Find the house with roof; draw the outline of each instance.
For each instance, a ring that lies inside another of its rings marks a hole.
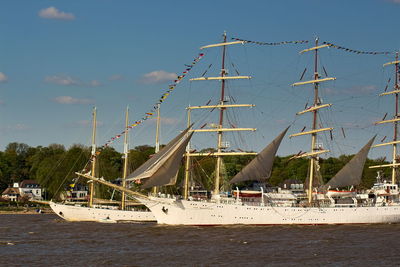
[[[22,198],[25,198],[31,200],[42,200],[42,189],[41,187],[36,181],[32,180],[23,180],[22,182],[18,183],[14,183],[12,187],[8,187],[5,191],[4,190],[1,196],[5,199],[11,201],[18,201]]]
[[[14,202],[18,201],[20,197],[20,192],[18,187],[14,187],[15,185],[15,183],[13,187],[9,187],[3,191],[1,197],[6,200]],[[16,184],[18,184],[17,182]]]
[[[22,197],[26,197],[30,200],[42,200],[42,189],[41,187],[36,181],[32,180],[24,180],[19,184],[19,188],[21,196]]]

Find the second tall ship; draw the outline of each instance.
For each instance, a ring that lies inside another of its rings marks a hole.
[[[137,209],[139,203],[132,203],[137,206],[128,207],[126,193],[122,192],[120,207],[99,204],[94,202],[95,188],[95,184],[93,181],[89,181],[89,196],[86,205],[77,205],[74,203],[61,203],[50,201],[49,204],[54,213],[63,219],[70,221],[89,221],[109,223],[120,222],[155,222],[155,218],[151,212],[145,208]],[[96,119],[97,115],[96,108],[93,109],[92,134],[92,147],[90,164],[91,164],[90,174],[96,174],[96,165],[97,157],[96,150],[96,128],[97,124]],[[124,165],[122,179],[122,187],[126,187],[126,178],[128,170],[128,154],[129,150],[128,141],[128,136],[127,131],[125,131],[124,140],[124,152],[123,159]],[[128,110],[127,108],[125,120],[126,130],[128,125]]]

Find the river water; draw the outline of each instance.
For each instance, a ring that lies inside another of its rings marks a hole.
[[[26,215],[17,214],[13,215],[0,215],[0,266],[267,266],[296,266],[300,265],[315,266],[343,266],[400,265],[400,224],[365,225],[301,226],[270,226],[190,227],[162,226],[155,224],[129,224],[125,223],[109,224],[82,222],[67,222],[51,214]]]

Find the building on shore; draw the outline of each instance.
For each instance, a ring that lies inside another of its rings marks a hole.
[[[72,184],[68,187],[70,188],[66,188],[66,200],[70,202],[84,202],[88,200],[88,187],[87,185],[77,184]]]
[[[24,180],[19,183],[14,183],[12,187],[11,186],[6,189],[2,192],[1,197],[9,201],[19,201],[23,199],[32,200],[41,200],[43,199],[42,195],[42,191],[43,191],[41,187],[36,181],[32,180]]]
[[[13,187],[9,187],[3,191],[1,197],[6,200],[13,202],[15,202],[19,200],[21,196],[20,197],[20,192],[18,188]]]

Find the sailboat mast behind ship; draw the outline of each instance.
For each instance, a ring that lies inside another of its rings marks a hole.
[[[122,180],[122,186],[125,187],[126,187],[126,180],[128,169],[128,159],[129,153],[128,136],[129,116],[129,109],[127,106],[126,110],[125,119],[125,123],[124,142],[124,164]],[[121,203],[121,210],[125,210],[126,206],[126,196],[125,192],[122,192]]]
[[[156,127],[155,145],[155,154],[157,154],[159,152],[160,148],[159,136],[160,134],[160,104],[157,104],[157,110]],[[157,193],[158,189],[156,186],[152,188],[152,193],[155,194]]]
[[[95,177],[96,177],[95,171],[96,169],[96,160],[97,162],[96,155],[96,128],[97,124],[96,121],[97,111],[95,106],[93,109],[93,113],[92,132],[92,140],[91,159],[92,159],[91,166],[91,175]],[[94,183],[92,180],[89,185],[89,207],[93,207],[93,200],[95,192]]]
[[[372,147],[378,147],[383,146],[392,145],[392,164],[377,165],[368,167],[371,168],[379,168],[388,167],[392,168],[391,182],[394,184],[396,183],[397,179],[398,166],[400,165],[397,161],[397,145],[400,141],[398,141],[398,122],[400,121],[399,106],[399,95],[400,91],[398,83],[399,77],[398,73],[399,71],[399,55],[396,51],[395,61],[390,62],[383,64],[384,68],[386,66],[395,65],[394,86],[393,90],[388,92],[381,93],[380,96],[395,95],[395,103],[394,114],[393,119],[378,121],[374,123],[376,124],[393,123],[393,141],[385,143],[378,144]]]

